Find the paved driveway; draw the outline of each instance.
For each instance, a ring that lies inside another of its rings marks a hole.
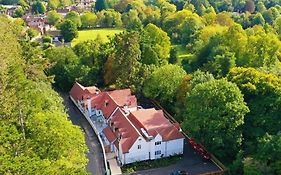
[[[68,111],[69,118],[72,122],[74,124],[79,126],[83,129],[87,146],[88,146],[89,151],[87,154],[89,161],[87,165],[87,171],[91,173],[93,175],[104,175],[105,169],[103,163],[103,156],[101,147],[97,138],[94,132],[91,127],[88,123],[87,121],[81,113],[69,98],[68,94],[64,93],[60,94],[64,100],[64,104],[66,108]]]
[[[167,167],[145,170],[130,174],[133,175],[169,175],[171,172],[181,170],[185,170],[188,174],[189,175],[195,175],[212,172],[219,171],[220,171],[219,167],[211,161],[207,161],[203,160],[201,156],[196,153],[191,147],[189,143],[185,143],[185,145],[183,159],[176,163]]]

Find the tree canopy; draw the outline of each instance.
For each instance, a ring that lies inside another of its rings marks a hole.
[[[70,20],[66,20],[60,24],[59,27],[61,31],[61,33],[63,37],[66,42],[70,42],[71,41],[78,36],[78,34],[77,25]]]
[[[244,117],[249,111],[249,110],[245,103],[241,92],[236,85],[223,79],[218,80],[213,80],[197,84],[186,98],[186,107],[185,116],[183,124],[184,129],[189,132],[191,136],[195,137],[201,143],[207,147],[209,151],[214,152],[219,157],[229,161],[233,160],[240,149],[242,142],[242,131],[241,127],[244,122]]]
[[[50,83],[43,71],[42,65],[43,61],[38,48],[33,48],[28,41],[24,41],[18,33],[17,27],[3,17],[0,17],[0,32],[6,35],[0,35],[0,54],[1,58],[0,77],[0,152],[0,174],[78,174],[87,174],[86,167],[87,160],[85,156],[87,149],[82,131],[68,120],[61,98],[52,88]]]

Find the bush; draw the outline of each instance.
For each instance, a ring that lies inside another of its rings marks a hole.
[[[43,39],[43,43],[52,43],[52,37],[48,36],[44,36]]]

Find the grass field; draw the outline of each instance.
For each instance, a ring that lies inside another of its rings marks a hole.
[[[74,39],[71,43],[71,46],[75,46],[77,43],[82,42],[88,40],[92,40],[96,39],[96,38],[99,34],[104,43],[105,42],[109,41],[108,36],[114,36],[114,35],[122,32],[124,30],[120,29],[94,29],[90,30],[85,30],[79,31],[78,38]]]

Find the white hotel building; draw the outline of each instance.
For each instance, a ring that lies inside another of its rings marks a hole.
[[[137,100],[135,96],[131,94],[130,89],[117,90],[101,92],[97,87],[84,87],[76,82],[70,92],[71,98],[85,110],[86,110],[91,118],[100,118],[102,123],[105,123],[100,134],[104,139],[105,148],[107,152],[114,152],[122,165],[132,163],[137,161],[150,160],[171,156],[183,154],[184,144],[184,137],[181,132],[178,124],[172,124],[164,115],[162,110],[157,110],[153,108],[145,109],[137,105]]]

